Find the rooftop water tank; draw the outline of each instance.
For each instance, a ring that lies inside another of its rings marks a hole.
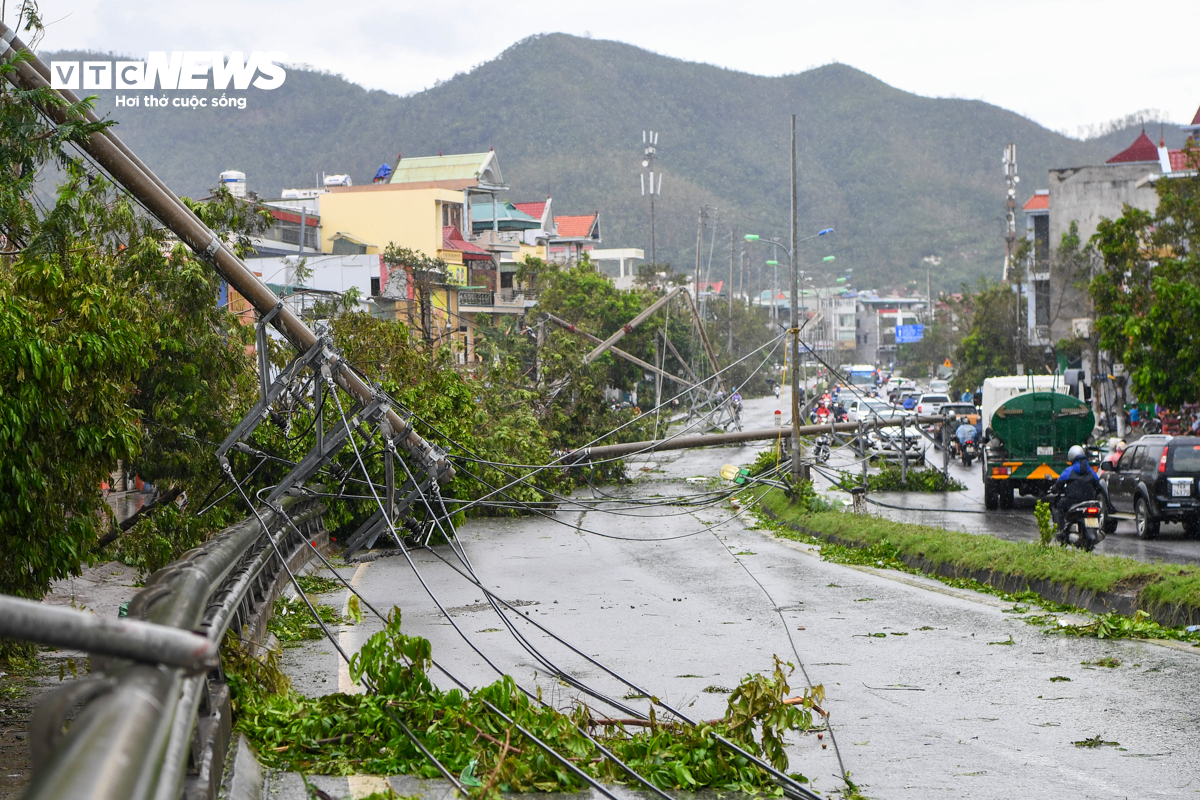
[[[338,175],[327,175],[324,179],[324,185],[328,187],[331,186],[353,186],[352,181],[349,175],[343,174]]]
[[[228,170],[220,173],[220,181],[223,186],[227,188],[232,195],[237,198],[246,198],[246,176],[244,172],[233,170]]]

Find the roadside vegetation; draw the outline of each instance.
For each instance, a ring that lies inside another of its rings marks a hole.
[[[940,566],[962,575],[979,573],[1035,581],[1044,581],[1094,592],[1135,592],[1140,610],[1135,617],[1114,614],[1098,617],[1093,625],[1075,632],[1106,636],[1124,635],[1142,638],[1169,638],[1200,642],[1200,633],[1162,626],[1152,620],[1148,612],[1177,608],[1190,615],[1200,616],[1200,567],[1146,562],[1030,542],[1006,542],[990,536],[974,535],[865,515],[794,507],[782,492],[773,490],[762,497],[763,521],[778,537],[820,545],[823,559],[926,574],[941,581],[1000,594],[1014,602],[1033,602],[1054,612],[1072,610],[1032,591],[1019,594],[997,592],[973,579],[947,578],[936,573]]]
[[[940,493],[966,490],[965,485],[932,466],[922,469],[909,468],[906,481],[899,465],[885,464],[877,472],[869,473],[867,477],[867,487],[868,492],[889,491],[914,491],[928,493]],[[843,471],[838,473],[837,487],[848,492],[863,485],[861,474]]]

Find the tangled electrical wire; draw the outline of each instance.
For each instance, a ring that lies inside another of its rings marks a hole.
[[[479,500],[462,503],[441,497],[437,481],[430,481],[428,492],[418,491],[418,500],[424,507],[427,523],[440,531],[457,563],[453,563],[434,548],[421,546],[482,591],[510,634],[543,668],[577,690],[635,719],[646,719],[645,715],[617,699],[596,689],[559,666],[518,629],[508,614],[513,614],[578,655],[584,655],[582,651],[531,618],[522,615],[486,587],[470,562],[454,524],[454,514],[487,500],[566,524],[574,531],[608,538],[649,542],[683,538],[712,532],[744,515],[748,509],[743,509],[728,518],[712,523],[705,523],[697,530],[674,536],[646,538],[618,536],[569,524],[555,518],[548,508],[574,507],[584,511],[597,511],[625,516],[642,516],[669,506],[683,506],[684,510],[671,513],[682,515],[718,505],[747,487],[702,491],[693,496],[671,500],[616,497],[603,492],[590,480],[586,481],[592,490],[592,498],[571,497],[539,489],[548,502],[535,504],[511,495],[511,489],[520,484],[530,485],[532,476],[561,462],[561,457],[549,465],[529,465],[507,464],[480,458],[467,447],[446,437],[431,422],[412,416],[414,420],[441,436],[441,441],[459,452],[452,455],[460,473],[480,483],[487,493]],[[381,500],[381,486],[370,474],[365,460],[374,452],[360,446],[353,435],[346,440],[352,450],[356,467],[363,477],[340,476],[343,489],[350,480],[369,489],[369,494],[346,495],[343,490],[333,495],[345,499],[363,499],[373,502],[382,516],[391,539],[430,598],[464,641],[500,676],[504,673],[458,625],[435,594],[411,555],[411,549]],[[726,738],[717,736],[722,745],[768,773],[790,796],[815,797],[796,781]],[[682,710],[667,704],[589,656],[587,660],[685,723],[696,725]],[[253,512],[268,537],[270,529],[227,464],[225,474],[242,500]],[[510,482],[498,487],[470,470],[471,464],[495,468]],[[323,564],[378,617],[383,618],[374,607],[332,567],[320,553],[316,552]],[[332,381],[327,378],[343,426],[350,430],[350,422]],[[622,771],[650,789],[655,789],[626,764],[605,753]],[[564,766],[606,796],[613,797],[607,790],[571,768],[568,761],[560,761]],[[412,486],[422,485],[402,457],[397,460]],[[442,665],[434,662],[435,667],[465,690],[465,685]],[[259,456],[259,467],[267,458],[286,463],[294,463],[276,456],[271,457],[252,449],[251,455]],[[272,506],[271,511],[287,519],[282,507]],[[517,475],[514,471],[528,467],[534,471],[527,475]],[[604,752],[602,747],[582,728],[581,733]],[[562,759],[552,749],[544,748],[551,758]],[[340,657],[349,660],[344,650],[335,642]],[[533,700],[536,696],[522,686],[521,691]],[[537,742],[530,732],[521,729],[522,734]],[[444,765],[437,764],[440,774],[447,775]],[[322,623],[322,632],[331,637],[328,628]],[[310,613],[316,613],[305,597]],[[315,495],[329,494],[304,490]],[[782,337],[769,344],[778,345]]]

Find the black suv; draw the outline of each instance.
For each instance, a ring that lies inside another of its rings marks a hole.
[[[1115,528],[1117,518],[1135,519],[1137,535],[1145,540],[1157,537],[1162,522],[1182,522],[1187,533],[1193,536],[1200,535],[1200,494],[1197,489],[1197,479],[1200,475],[1200,437],[1159,435],[1147,435],[1129,445],[1112,470],[1103,476],[1109,507],[1105,527],[1108,534]]]

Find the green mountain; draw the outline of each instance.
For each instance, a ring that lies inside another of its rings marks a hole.
[[[349,173],[357,184],[368,183],[380,164],[397,157],[496,149],[514,201],[553,197],[557,214],[600,212],[604,247],[650,247],[648,204],[638,187],[643,129],[661,130],[657,165],[665,175],[657,212],[658,259],[690,271],[696,259],[698,208],[710,206],[701,254],[706,264],[712,251],[714,280],[729,273],[729,225],[745,231],[787,238],[789,113],[798,114],[800,231],[807,233],[831,225],[838,233],[801,246],[805,263],[833,253],[837,273],[853,267],[856,285],[889,288],[925,282],[924,256],[941,256],[933,285],[951,289],[980,275],[999,276],[1003,257],[1003,146],[1017,142],[1023,199],[1046,182],[1047,168],[1099,163],[1125,147],[1136,133],[1122,130],[1088,142],[1067,138],[1012,112],[979,101],[923,97],[899,90],[847,65],[833,64],[788,77],[764,77],[668,58],[626,44],[551,34],[524,39],[493,60],[406,98],[362,88],[331,74],[291,68],[281,89],[234,93],[247,99],[246,109],[117,108],[113,92],[99,92],[98,111],[120,122],[117,132],[172,188],[194,196],[205,193],[225,168],[246,171],[250,188],[269,198],[287,187],[311,186],[316,172]],[[45,60],[113,57],[63,52],[44,56]],[[772,257],[764,244],[750,250],[752,266]]]

